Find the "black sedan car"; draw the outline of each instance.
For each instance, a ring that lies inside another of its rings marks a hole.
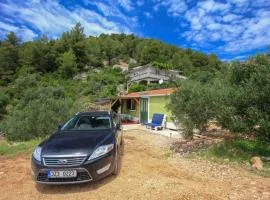
[[[59,184],[82,183],[100,179],[111,174],[117,175],[119,172],[120,164],[121,148],[123,140],[122,137],[120,119],[116,113],[99,111],[97,112],[88,112],[78,113],[62,126],[59,127],[58,131],[49,138],[41,143],[34,151],[32,157],[32,163],[33,177],[37,183],[52,184]]]

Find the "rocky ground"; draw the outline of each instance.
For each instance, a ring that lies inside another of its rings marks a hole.
[[[266,199],[270,199],[270,178],[259,176],[239,167],[228,164],[217,164],[201,159],[189,159],[172,153],[169,147],[171,142],[168,138],[136,130],[132,130],[124,132],[125,145],[120,176],[116,177],[112,176],[98,182],[79,185],[53,186],[43,186],[37,185],[31,180],[30,161],[30,155],[21,156],[10,158],[0,157],[0,199],[44,199],[48,200],[53,199],[114,199],[196,199]]]

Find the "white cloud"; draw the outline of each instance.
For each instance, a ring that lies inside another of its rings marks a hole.
[[[234,4],[241,5],[245,4],[249,2],[249,0],[229,0],[229,2]]]
[[[179,16],[185,12],[188,8],[187,4],[186,4],[185,0],[168,0],[164,1],[160,0],[155,0],[156,4],[154,7],[154,10],[158,11],[160,7],[166,7],[167,9],[168,14],[174,16]]]
[[[204,40],[204,35],[201,33],[199,33],[193,37],[193,40],[197,42],[200,42]]]
[[[134,9],[134,8],[131,1],[129,0],[118,0],[118,2],[125,10],[130,11]]]
[[[238,55],[240,56],[236,56],[231,59],[234,60],[238,60],[242,61],[243,60],[247,60],[245,59],[249,56],[245,55]]]
[[[5,17],[10,19],[16,18],[16,27],[26,24],[32,29],[37,30],[41,34],[45,34],[51,37],[59,36],[63,32],[69,30],[78,22],[79,22],[84,26],[86,35],[98,35],[101,33],[117,33],[121,32],[130,33],[133,25],[135,24],[135,22],[131,25],[126,22],[124,16],[119,11],[118,13],[104,4],[100,3],[96,4],[103,13],[108,13],[108,17],[113,15],[118,16],[117,20],[109,20],[106,15],[104,16],[94,11],[78,6],[72,9],[68,9],[60,4],[58,1],[49,0],[47,1],[43,1],[40,3],[33,4],[28,2],[18,4],[14,1],[9,1],[5,3],[0,3],[0,8],[1,12]],[[29,30],[23,29],[23,32],[28,35],[24,39],[28,39],[36,36]],[[108,12],[110,9],[112,12]]]
[[[211,35],[213,36],[209,39],[212,41],[216,41],[220,39],[221,39],[221,34],[219,32],[215,32]]]
[[[11,32],[16,32],[19,28],[11,24],[3,22],[0,21],[0,28],[2,31]]]
[[[165,8],[169,16],[179,19],[180,23],[180,28],[184,26],[187,31],[186,31],[180,35],[189,43],[196,43],[198,47],[212,46],[214,48],[224,52],[246,52],[265,47],[266,45],[270,45],[270,0],[228,0],[224,1],[216,0],[202,0],[198,1],[182,0],[169,0],[165,1],[159,0],[153,0],[155,3],[154,10],[159,11],[161,7]]]
[[[228,0],[228,2],[238,7],[245,7],[249,6],[258,8],[259,7],[265,7],[270,6],[270,1],[268,0]]]
[[[96,5],[96,6],[99,10],[100,11],[102,12],[104,16],[117,16],[119,15],[119,11],[114,9],[112,9],[112,7],[108,5],[101,2],[91,2],[91,4]]]
[[[103,3],[99,1],[87,1],[86,5],[92,4],[90,5],[95,5],[102,14],[103,15],[106,17],[112,17],[117,18],[118,21],[120,21],[120,23],[127,27],[132,26],[132,28],[134,28],[138,26],[138,23],[129,24],[132,19],[132,17],[126,15],[119,9],[119,5],[116,4],[114,0],[108,0],[106,1],[102,1],[105,3]],[[129,30],[128,32],[130,32]]]
[[[12,32],[18,33],[17,34],[17,36],[23,41],[28,41],[32,40],[37,37],[39,36],[30,29],[24,26],[20,27],[15,26],[9,23],[1,22],[0,20],[0,33],[1,37],[4,37],[7,33]]]
[[[153,18],[152,14],[148,12],[144,12],[144,15],[148,18]]]
[[[262,48],[270,44],[270,34],[269,30],[270,26],[270,17],[265,17],[263,18],[256,18],[248,20],[245,20],[243,24],[241,24],[243,28],[242,33],[239,37],[233,37],[233,40],[226,44],[225,49],[225,51],[233,52],[242,51],[249,51],[253,49],[257,49]]]
[[[197,30],[201,29],[203,24],[202,25],[202,21],[205,15],[205,11],[202,9],[192,9],[188,11],[187,11],[185,15],[184,16],[186,20],[190,23],[190,28],[193,30]]]
[[[21,28],[18,32],[18,35],[20,39],[21,37],[22,41],[31,41],[39,36],[31,30],[25,27]]]
[[[222,17],[222,19],[223,21],[229,23],[227,22],[232,22],[233,21],[241,18],[241,16],[230,13]]]
[[[192,5],[180,16],[174,16],[180,20],[185,19],[184,24],[188,23],[187,31],[181,34],[183,38],[187,40],[188,43],[196,42],[197,45],[204,48],[212,45],[214,48],[224,52],[229,52],[233,53],[238,52],[247,52],[265,47],[270,44],[270,6],[258,7],[266,0],[254,0],[258,3],[256,7],[251,7],[254,5],[254,1],[240,0],[230,0],[223,3],[216,0],[208,0],[204,1],[200,1]]]
[[[207,27],[207,29],[211,30],[209,31],[217,30],[221,29],[222,25],[219,23],[211,23],[213,24],[208,24]]]
[[[218,11],[225,12],[230,8],[230,4],[228,3],[223,3],[217,2],[213,0],[209,0],[205,1],[198,1],[200,2],[196,5],[199,7],[203,9],[208,12],[216,12]]]

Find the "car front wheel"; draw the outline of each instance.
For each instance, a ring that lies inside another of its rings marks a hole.
[[[114,165],[114,169],[112,174],[114,175],[118,175],[120,171],[120,158],[121,154],[120,156],[118,148],[117,149],[115,159]]]

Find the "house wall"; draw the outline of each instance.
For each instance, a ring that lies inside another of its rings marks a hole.
[[[166,108],[166,106],[169,102],[170,98],[169,96],[157,96],[155,97],[150,97],[149,100],[150,105],[149,106],[149,120],[151,120],[153,116],[154,113],[159,113],[166,114],[167,116],[167,122],[171,122],[172,121],[171,119],[172,115],[170,111]]]
[[[170,101],[170,97],[168,96],[158,96],[154,97],[149,97],[149,111],[148,109],[149,115],[149,120],[151,120],[153,116],[154,113],[159,113],[166,114],[167,116],[167,122],[172,122],[172,118],[171,120],[172,115],[170,111],[166,108],[166,106],[169,102]],[[137,102],[136,105],[135,110],[128,110],[127,107],[127,101],[126,99],[122,99],[122,108],[121,113],[130,115],[135,118],[139,119],[140,113],[140,106]]]
[[[122,101],[122,109],[121,113],[126,114],[128,114],[134,117],[139,118],[140,107],[138,103],[135,101],[136,103],[135,110],[128,110],[127,107],[127,101],[128,100],[124,99]]]
[[[162,70],[152,67],[141,67],[137,69],[136,68],[132,70],[129,74],[130,82],[139,82],[143,80],[148,81],[146,82],[155,81],[161,80],[168,81],[173,74],[169,73],[171,72],[167,70]]]

